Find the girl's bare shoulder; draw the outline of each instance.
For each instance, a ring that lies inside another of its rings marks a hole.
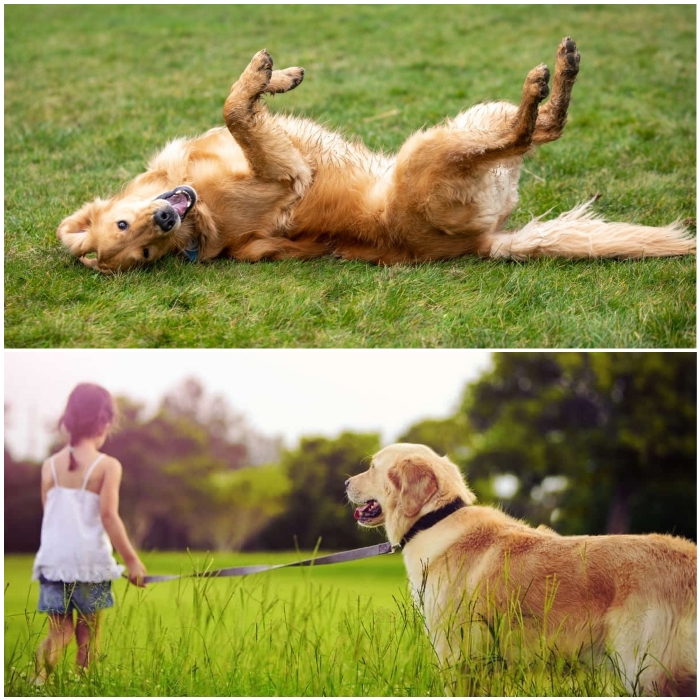
[[[109,455],[105,454],[101,460],[101,464],[104,474],[109,474],[115,476],[121,476],[122,470],[122,466],[118,459]]]
[[[51,462],[54,461],[54,466],[58,467],[60,462],[64,456],[65,448],[53,454],[48,457],[42,464],[41,470],[42,476],[47,475],[51,475]]]

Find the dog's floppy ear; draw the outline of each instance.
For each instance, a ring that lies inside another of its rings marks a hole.
[[[81,263],[82,263],[88,267],[104,274],[113,274],[114,271],[105,266],[100,264],[99,260],[95,258],[80,257],[79,259]]]
[[[57,230],[57,235],[61,242],[69,251],[73,256],[82,256],[95,250],[94,244],[90,230],[95,206],[99,200],[95,200],[97,201],[86,204],[79,210],[62,221]]]
[[[388,478],[400,493],[399,505],[404,514],[408,517],[415,517],[421,509],[437,490],[437,480],[433,471],[426,462],[416,459],[409,459],[392,467],[388,472]]]
[[[197,234],[197,243],[200,253],[205,257],[211,257],[207,248],[211,248],[214,254],[220,250],[218,229],[210,210],[203,201],[198,200],[192,212],[192,216],[195,222],[195,227]]]

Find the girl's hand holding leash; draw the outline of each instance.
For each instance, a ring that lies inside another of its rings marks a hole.
[[[147,586],[144,580],[147,572],[146,567],[137,557],[136,560],[127,563],[128,575],[128,579],[131,584],[141,587]]]

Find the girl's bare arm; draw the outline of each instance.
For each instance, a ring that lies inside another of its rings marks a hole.
[[[124,525],[119,513],[119,490],[122,477],[122,467],[118,460],[109,457],[104,468],[104,478],[100,493],[100,512],[103,525],[114,547],[125,562],[129,572],[129,579],[133,584],[144,586],[142,579],[146,573],[146,569],[138,556],[129,539]]]

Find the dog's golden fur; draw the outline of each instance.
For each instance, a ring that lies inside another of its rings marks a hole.
[[[685,539],[663,535],[560,536],[548,528],[535,529],[491,507],[478,506],[456,465],[424,445],[396,444],[375,454],[369,470],[346,481],[348,499],[361,506],[355,515],[367,527],[384,526],[391,544],[398,544],[417,520],[460,497],[467,505],[426,530],[420,531],[402,549],[413,594],[422,608],[430,637],[441,660],[457,663],[462,655],[475,655],[489,636],[485,626],[496,614],[522,616],[526,645],[536,652],[542,639],[560,652],[603,660],[606,653],[614,659],[630,692],[696,695],[696,546]]]
[[[270,114],[260,99],[263,94],[285,93],[303,80],[303,68],[272,71],[272,60],[265,50],[257,54],[232,88],[224,107],[225,128],[214,129],[197,138],[172,140],[151,162],[147,170],[111,199],[92,201],[60,224],[57,234],[68,250],[90,266],[107,273],[154,261],[170,252],[184,251],[202,261],[222,256],[248,261],[288,258],[312,258],[328,254],[386,264],[453,258],[468,254],[522,259],[539,256],[592,257],[632,257],[679,255],[695,251],[695,241],[678,225],[656,228],[619,223],[611,225],[592,215],[585,204],[547,223],[536,218],[519,232],[505,232],[504,224],[517,203],[521,159],[534,147],[561,137],[580,58],[573,40],[565,38],[557,51],[551,98],[540,108],[548,92],[549,70],[542,64],[527,75],[519,107],[505,102],[479,104],[436,127],[414,133],[394,158],[372,152],[359,143],[353,143],[309,120]]]

